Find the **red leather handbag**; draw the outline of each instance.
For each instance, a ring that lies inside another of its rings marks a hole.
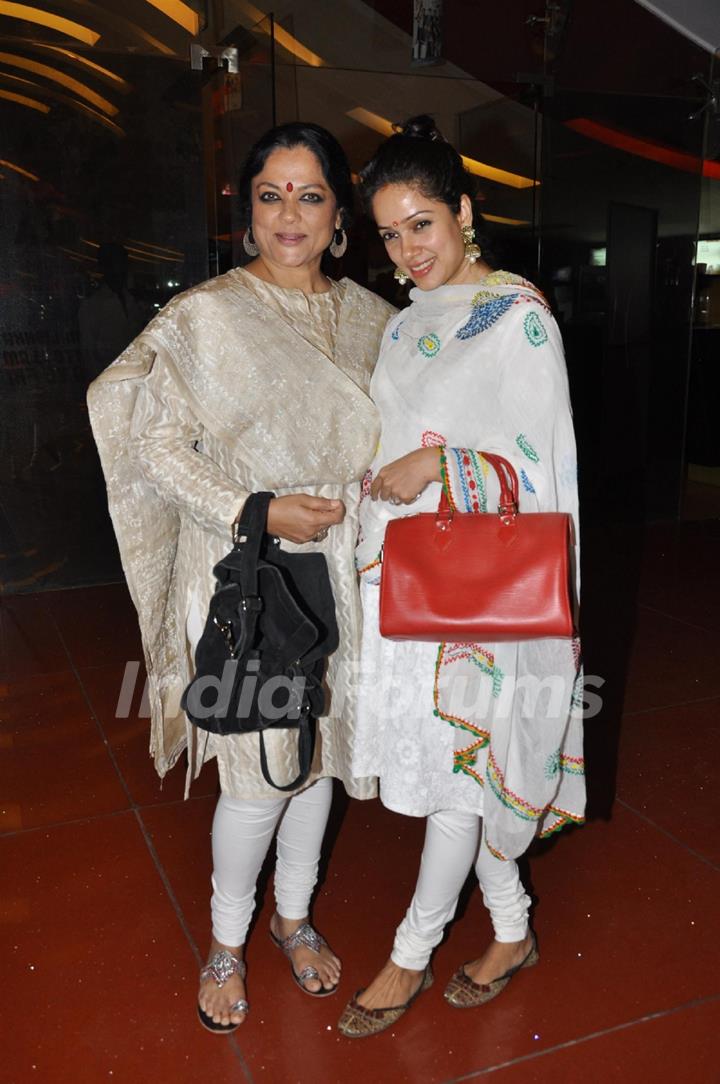
[[[483,458],[494,468],[500,483],[499,513],[458,513],[451,510],[444,490],[436,513],[422,513],[390,521],[385,532],[380,593],[380,633],[388,639],[470,643],[570,637],[574,634],[571,548],[573,540],[573,525],[569,513],[518,512],[518,477],[511,463],[499,455],[482,452]]]

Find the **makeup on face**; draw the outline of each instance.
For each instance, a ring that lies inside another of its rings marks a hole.
[[[417,189],[401,184],[390,184],[379,190],[373,198],[373,211],[380,236],[392,261],[412,278],[415,284],[422,289],[430,290],[451,282],[473,281],[478,277],[465,257],[465,248],[461,227],[467,218],[471,222],[471,208],[463,204],[460,214],[455,213],[445,202],[429,198]]]
[[[280,148],[269,155],[261,172],[254,178],[252,218],[254,236],[262,255],[283,265],[297,266],[306,262],[317,260],[332,240],[337,213],[335,200],[325,178],[317,157],[307,148],[300,146],[291,148]]]

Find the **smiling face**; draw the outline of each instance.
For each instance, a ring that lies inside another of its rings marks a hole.
[[[324,177],[320,163],[314,153],[300,144],[290,149],[280,148],[269,155],[262,170],[252,180],[252,227],[254,239],[264,260],[281,268],[296,268],[319,263],[323,252],[332,241],[334,232],[340,225],[335,196]]]
[[[459,213],[455,214],[446,203],[426,197],[418,189],[402,184],[390,184],[378,190],[372,201],[373,214],[390,259],[411,277],[416,286],[424,290],[431,290],[445,284],[476,281],[479,272],[465,257],[465,248],[461,227],[472,224],[472,207],[468,196],[462,195]]]

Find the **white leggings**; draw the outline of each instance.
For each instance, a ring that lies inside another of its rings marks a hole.
[[[528,931],[528,912],[530,900],[524,891],[515,860],[503,861],[494,857],[485,844],[478,849],[480,838],[480,818],[474,814],[457,811],[441,811],[427,817],[426,836],[415,894],[405,917],[397,930],[391,957],[397,965],[408,969],[421,970],[425,968],[433,950],[442,939],[444,929],[455,913],[460,892],[474,862],[485,905],[490,912],[496,940],[506,942],[524,940]]]
[[[316,883],[321,847],[332,800],[332,779],[324,777],[291,798],[250,801],[233,799],[222,795],[217,803],[212,832],[213,865],[211,910],[214,937],[222,944],[234,947],[244,944],[254,908],[257,879],[278,823],[275,895],[278,913],[284,918],[301,919],[308,915],[311,896]]]

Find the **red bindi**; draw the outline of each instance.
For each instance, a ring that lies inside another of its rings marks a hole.
[[[287,182],[286,186],[286,190],[290,193],[292,192],[294,187],[292,183],[293,182]]]
[[[392,224],[393,228],[397,228],[399,224],[398,221],[393,221]]]

